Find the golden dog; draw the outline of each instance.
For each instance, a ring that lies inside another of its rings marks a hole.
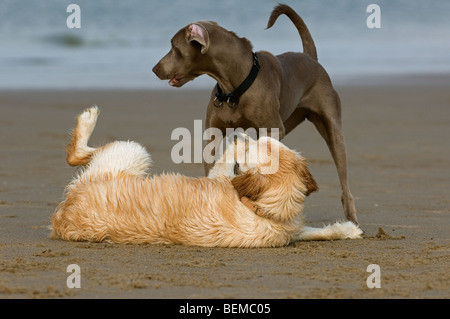
[[[67,149],[67,161],[71,166],[84,166],[66,189],[65,199],[56,209],[51,219],[52,223],[51,237],[72,241],[110,242],[132,244],[152,243],[231,247],[271,247],[282,246],[298,240],[322,240],[352,238],[359,238],[363,231],[350,222],[339,223],[319,229],[304,227],[301,215],[305,198],[310,193],[317,190],[317,186],[307,167],[305,159],[276,140],[268,137],[263,137],[256,141],[244,135],[238,138],[223,152],[222,159],[218,161],[205,179],[172,174],[148,177],[148,171],[151,165],[151,157],[142,146],[134,142],[114,142],[98,148],[88,147],[88,141],[96,124],[99,111],[95,105],[80,114]],[[261,169],[277,160],[277,170],[271,174],[262,174]],[[253,146],[257,146],[256,162],[250,163],[248,154]],[[245,153],[236,152],[236,146],[244,146]],[[231,162],[224,160],[229,157],[233,158]]]

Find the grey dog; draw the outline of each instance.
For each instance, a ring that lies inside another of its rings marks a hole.
[[[235,33],[221,27],[214,21],[201,21],[190,24],[177,32],[171,40],[171,51],[160,60],[152,71],[161,79],[167,79],[172,86],[179,87],[203,74],[207,74],[217,81],[207,109],[205,128],[218,128],[225,134],[226,128],[268,128],[277,128],[281,139],[307,118],[312,122],[326,142],[336,166],[342,190],[342,203],[346,219],[358,225],[354,200],[348,185],[346,152],[342,128],[340,99],[323,67],[318,63],[315,45],[309,30],[300,16],[289,6],[282,4],[275,7],[268,22],[267,28],[271,28],[279,16],[283,14],[289,17],[297,29],[302,40],[304,53],[288,52],[277,56],[265,51],[253,52],[252,44],[247,39],[238,37]],[[206,173],[212,165],[205,164]]]

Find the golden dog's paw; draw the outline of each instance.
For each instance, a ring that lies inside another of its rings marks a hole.
[[[243,204],[257,215],[261,217],[267,218],[263,211],[257,204],[247,197],[243,197],[242,196],[241,201]]]
[[[97,119],[100,112],[99,107],[98,109],[97,105],[94,105],[89,108],[87,108],[84,112],[79,115],[79,120],[84,124],[88,126],[95,125]]]
[[[82,130],[82,134],[88,134],[90,135],[95,127],[98,116],[100,112],[99,108],[95,105],[93,105],[78,116],[78,128]]]

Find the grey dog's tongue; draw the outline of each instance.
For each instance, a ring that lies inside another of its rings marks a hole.
[[[179,80],[174,77],[175,78],[173,78],[169,81],[169,85],[173,86],[179,83]]]

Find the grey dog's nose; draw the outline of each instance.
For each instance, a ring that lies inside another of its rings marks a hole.
[[[158,75],[159,69],[159,64],[158,64],[154,66],[152,70],[156,75]]]

